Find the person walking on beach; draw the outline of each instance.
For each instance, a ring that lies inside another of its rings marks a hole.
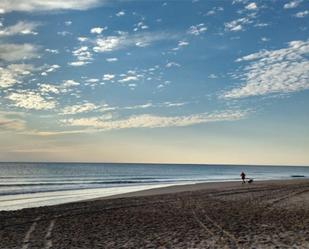
[[[242,183],[245,183],[245,178],[246,176],[244,172],[241,172],[240,177],[241,175]]]

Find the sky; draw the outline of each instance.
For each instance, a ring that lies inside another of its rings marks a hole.
[[[309,0],[272,0],[262,1],[240,0],[229,1],[183,0],[168,1],[154,0],[65,0],[0,0],[0,161],[113,162],[244,164],[309,165]]]

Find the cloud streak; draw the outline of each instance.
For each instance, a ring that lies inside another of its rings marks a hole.
[[[181,127],[205,123],[223,121],[230,121],[239,120],[246,117],[249,111],[231,110],[221,112],[196,114],[185,116],[175,116],[171,117],[165,116],[159,116],[147,114],[131,116],[125,119],[116,120],[112,120],[112,118],[109,114],[101,117],[84,118],[76,119],[66,119],[61,121],[67,126],[78,127],[84,127],[103,131],[124,129],[137,128],[152,128],[175,127]]]
[[[76,114],[88,112],[92,111],[98,108],[100,108],[99,107],[92,103],[83,103],[85,104],[81,104],[70,106],[68,106],[64,108],[62,113],[59,114],[64,115]]]
[[[46,1],[38,0],[29,0],[25,1],[15,0],[0,0],[0,9],[2,13],[6,13],[14,11],[31,12],[47,11],[64,10],[84,10],[96,7],[104,4],[108,1],[102,0],[68,0],[64,1],[60,0],[50,0]]]
[[[96,53],[110,52],[131,47],[146,47],[155,42],[157,42],[165,40],[172,40],[177,39],[178,35],[161,32],[151,32],[153,33],[147,32],[149,33],[142,33],[138,34],[130,35],[126,33],[120,33],[122,34],[116,36],[112,36],[100,37],[95,40],[95,45],[93,49]]]

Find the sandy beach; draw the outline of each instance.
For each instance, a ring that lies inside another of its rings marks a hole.
[[[0,249],[7,249],[19,248],[26,249],[56,249],[123,248],[289,248],[309,248],[309,180],[270,181],[256,182],[250,185],[238,182],[218,183],[206,183],[190,185],[177,186],[143,191],[88,201],[46,207],[27,209],[16,211],[0,212]]]

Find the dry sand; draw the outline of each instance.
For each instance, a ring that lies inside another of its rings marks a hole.
[[[274,181],[256,182],[252,184],[230,183],[210,183],[171,187],[144,191],[116,196],[110,198],[55,206],[29,209],[7,212],[0,212],[0,249],[7,249],[15,248],[22,249],[52,249],[134,248],[282,248],[309,248],[309,180],[291,180],[289,181]]]

